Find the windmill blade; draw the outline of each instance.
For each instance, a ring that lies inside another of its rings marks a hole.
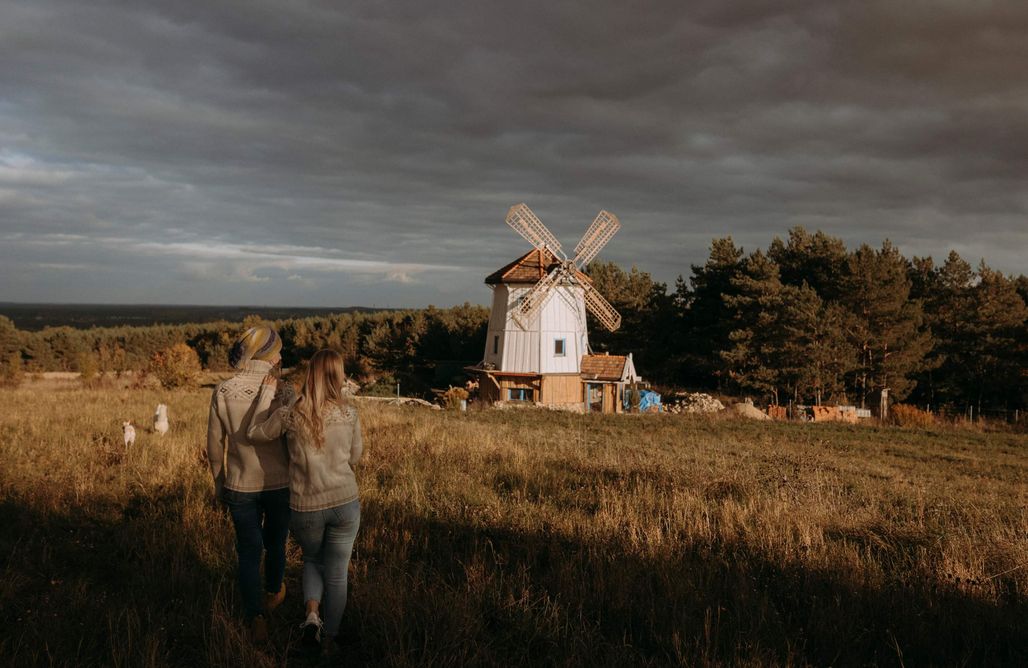
[[[586,306],[602,325],[612,332],[618,329],[621,323],[621,316],[607,300],[594,288],[589,284],[583,281],[578,281],[579,285],[583,288]]]
[[[574,252],[576,264],[583,269],[610,240],[620,228],[619,218],[605,210],[601,210],[576,247]]]
[[[559,242],[526,204],[522,203],[511,207],[506,217],[506,223],[537,249],[546,249],[556,257],[565,258]]]
[[[558,266],[534,285],[532,289],[523,297],[515,308],[513,314],[515,318],[526,330],[533,319],[551,295],[553,290],[560,282],[564,273],[562,266]]]

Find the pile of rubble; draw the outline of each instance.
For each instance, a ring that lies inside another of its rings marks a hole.
[[[712,413],[724,410],[724,405],[717,399],[705,393],[691,393],[693,394],[677,395],[670,401],[666,405],[667,412],[675,414],[688,413]]]
[[[390,397],[368,396],[354,396],[353,398],[360,401],[382,402],[391,405],[423,407],[441,411],[442,407],[422,399],[413,397]]]
[[[765,412],[754,406],[752,400],[748,398],[742,402],[734,404],[731,409],[735,415],[747,418],[761,420],[772,420]]]

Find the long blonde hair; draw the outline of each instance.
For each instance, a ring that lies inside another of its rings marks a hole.
[[[348,403],[343,387],[346,382],[342,356],[334,350],[325,349],[316,353],[309,362],[306,377],[292,412],[295,425],[317,449],[324,447],[324,413],[333,406],[343,409]]]

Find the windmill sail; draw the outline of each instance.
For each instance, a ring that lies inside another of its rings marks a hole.
[[[506,217],[506,223],[537,249],[546,249],[556,257],[564,258],[561,245],[554,236],[531,210],[526,204],[522,203],[511,207]]]
[[[579,284],[583,289],[586,306],[602,325],[611,331],[617,330],[621,323],[621,316],[614,308],[597,290],[587,283],[580,281]]]
[[[574,253],[574,260],[579,267],[584,268],[610,240],[620,228],[620,221],[614,214],[601,210],[576,247]]]

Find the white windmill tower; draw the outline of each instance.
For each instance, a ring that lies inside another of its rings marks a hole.
[[[600,212],[575,248],[573,257],[569,258],[556,238],[525,204],[518,204],[509,210],[505,221],[535,248],[489,276],[484,281],[493,288],[493,301],[483,362],[472,370],[481,376],[480,392],[485,399],[496,401],[521,401],[557,405],[585,406],[598,403],[602,410],[616,411],[624,384],[637,379],[631,357],[590,355],[586,322],[586,309],[611,332],[620,326],[621,316],[594,288],[582,270],[610,240],[621,226],[618,218],[607,211]],[[613,384],[612,388],[599,387],[603,383]]]

